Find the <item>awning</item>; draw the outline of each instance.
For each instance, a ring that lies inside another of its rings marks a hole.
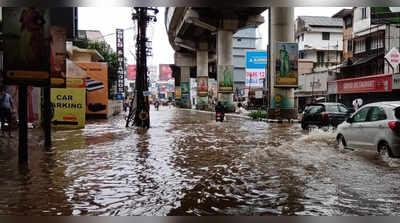
[[[380,54],[376,54],[365,57],[359,58],[361,59],[355,60],[352,64],[348,65],[344,65],[340,67],[342,68],[347,68],[356,66],[364,64],[376,58],[384,55],[384,53],[378,53]]]

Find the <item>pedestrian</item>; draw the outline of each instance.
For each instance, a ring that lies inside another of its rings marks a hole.
[[[8,133],[10,138],[12,137],[11,132],[12,116],[12,112],[14,109],[12,98],[7,92],[5,87],[1,87],[0,90],[0,114],[1,128],[2,134],[4,137],[5,129],[5,122],[7,122],[8,126]]]

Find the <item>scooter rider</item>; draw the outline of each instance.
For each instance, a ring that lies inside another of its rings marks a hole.
[[[222,117],[223,118],[225,114],[225,108],[219,100],[216,106],[215,105],[215,110],[216,114],[219,113],[221,113]]]

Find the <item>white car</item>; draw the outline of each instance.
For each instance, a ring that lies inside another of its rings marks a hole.
[[[372,149],[384,155],[387,155],[391,157],[400,157],[400,101],[394,101],[390,102],[381,102],[368,104],[363,106],[349,118],[344,122],[338,126],[336,139],[339,145],[343,148]]]

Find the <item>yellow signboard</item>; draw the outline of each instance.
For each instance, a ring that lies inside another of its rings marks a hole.
[[[86,88],[68,88],[64,89],[58,88],[51,88],[51,101],[53,105],[54,109],[54,114],[51,123],[53,127],[58,128],[84,128],[85,124],[86,102],[86,97],[85,99],[86,92]]]

